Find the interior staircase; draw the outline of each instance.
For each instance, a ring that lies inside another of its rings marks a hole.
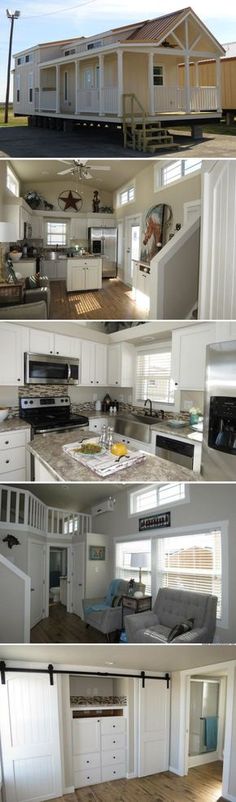
[[[166,128],[163,128],[161,122],[153,121],[148,120],[146,112],[136,95],[132,93],[127,93],[123,95],[123,140],[124,148],[131,148],[138,151],[155,153],[157,150],[175,147],[173,137]]]

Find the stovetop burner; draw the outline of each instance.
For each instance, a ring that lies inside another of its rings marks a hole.
[[[19,411],[20,417],[25,419],[31,426],[34,434],[55,431],[61,431],[73,428],[83,427],[89,425],[89,421],[87,417],[82,415],[78,415],[71,412],[70,400],[69,396],[61,396],[57,397],[49,396],[47,397],[24,397],[20,399],[20,407]]]

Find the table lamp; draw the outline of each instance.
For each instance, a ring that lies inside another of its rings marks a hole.
[[[139,583],[141,586],[142,582],[142,569],[150,567],[149,566],[149,555],[147,552],[143,553],[141,552],[137,553],[133,552],[135,553],[131,553],[131,559],[130,566],[133,568],[138,568],[139,570]]]

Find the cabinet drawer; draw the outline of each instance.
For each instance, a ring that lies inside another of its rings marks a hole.
[[[73,764],[74,772],[79,771],[84,771],[100,767],[100,755],[101,754],[97,753],[90,754],[78,755],[73,756]]]
[[[116,769],[116,765],[126,764],[125,763],[125,750],[123,749],[118,749],[112,750],[108,750],[102,751],[102,767],[115,767]]]
[[[114,729],[113,733],[105,735],[102,735],[102,751],[107,750],[125,748],[126,743],[125,732],[117,733]]]
[[[25,467],[25,448],[12,448],[7,451],[0,453],[0,473],[8,473],[21,468]]]
[[[125,777],[126,775],[126,768],[124,763],[116,766],[115,768],[112,766],[103,767],[102,770],[102,782],[110,781],[113,780]]]
[[[0,473],[0,481],[6,482],[19,481],[26,481],[26,471],[24,467],[20,468],[22,469],[16,470],[11,470],[11,472],[6,474],[7,473],[1,473],[1,470]]]
[[[119,732],[125,732],[126,722],[125,718],[117,716],[117,717],[113,716],[112,717],[108,717],[103,719],[101,719],[101,731],[102,735],[107,734]]]
[[[75,788],[86,786],[88,786],[102,782],[101,781],[101,772],[99,768],[96,768],[98,769],[76,771],[74,774],[74,782]]]
[[[13,430],[5,433],[0,433],[0,451],[11,449],[9,448],[14,448],[25,445],[25,430]]]

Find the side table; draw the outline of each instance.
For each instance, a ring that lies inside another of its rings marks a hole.
[[[143,596],[138,598],[134,596],[126,595],[122,595],[122,628],[123,630],[124,622],[125,610],[129,611],[128,615],[131,613],[136,614],[142,612],[147,611],[152,609],[152,596],[148,595]]]

